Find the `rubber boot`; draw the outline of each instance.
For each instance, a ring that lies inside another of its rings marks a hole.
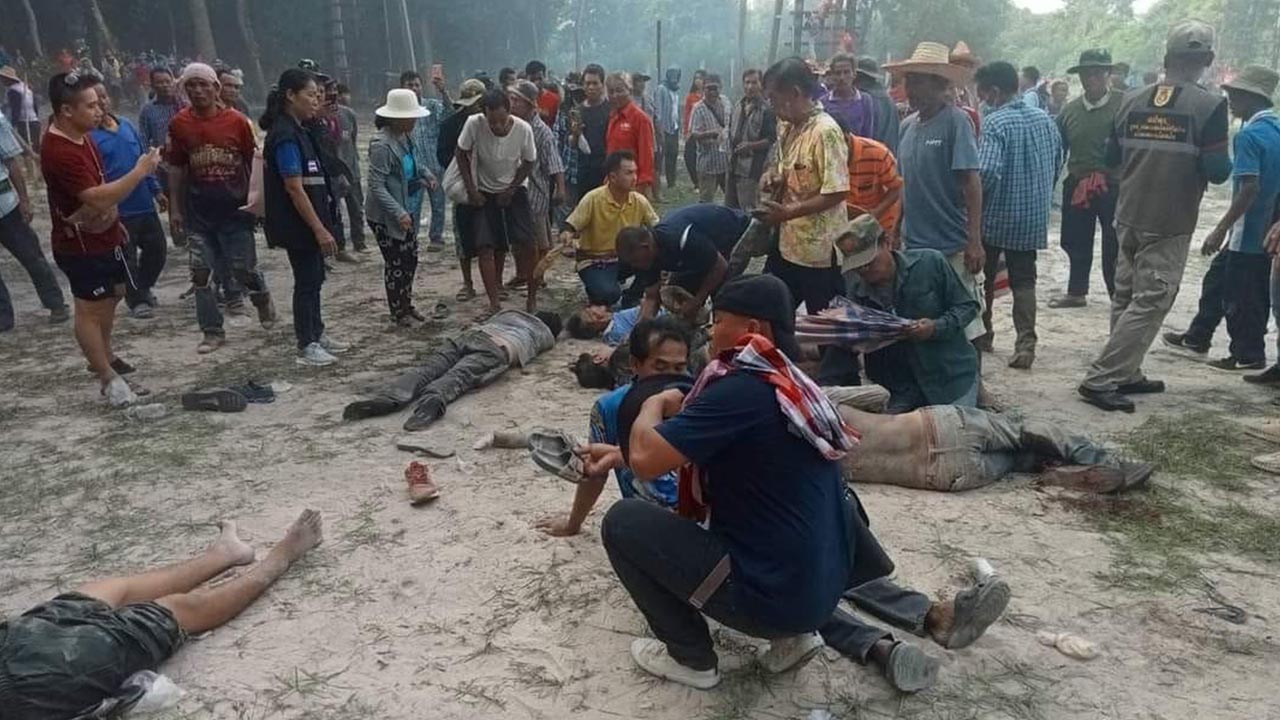
[[[1034,284],[1030,287],[1013,290],[1013,322],[1016,333],[1015,352],[1008,366],[1017,369],[1029,369],[1034,362],[1037,337],[1035,328],[1036,312],[1036,297]]]

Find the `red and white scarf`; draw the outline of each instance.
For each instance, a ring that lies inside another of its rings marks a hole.
[[[766,338],[755,333],[742,336],[734,348],[723,352],[709,363],[684,399],[683,406],[687,407],[711,383],[733,372],[745,372],[755,374],[774,386],[779,406],[792,429],[829,460],[836,461],[855,448],[861,435],[844,420],[835,406],[817,384],[798,368]],[[679,470],[678,499],[679,514],[700,521],[706,517],[708,505],[704,500],[701,471],[694,464],[687,464]]]

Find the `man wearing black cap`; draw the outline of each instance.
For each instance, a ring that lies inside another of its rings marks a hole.
[[[716,298],[711,343],[718,361],[707,369],[687,400],[679,390],[667,390],[643,402],[629,435],[629,462],[638,479],[647,480],[690,464],[697,468],[680,489],[680,516],[640,499],[615,503],[602,522],[603,541],[613,567],[658,639],[637,638],[630,649],[637,665],[654,675],[706,690],[719,682],[717,659],[703,614],[748,634],[773,640],[765,666],[778,673],[809,660],[823,645],[815,630],[828,620],[849,580],[850,560],[844,493],[837,458],[854,443],[833,405],[783,356],[797,353],[791,297],[783,282],[771,276],[739,277],[724,286]],[[703,498],[716,502],[706,530],[694,518],[707,516]]]
[[[873,101],[875,120],[872,138],[888,147],[896,156],[898,140],[900,120],[896,105],[881,81],[881,70],[874,58],[864,56],[858,60],[855,77],[855,85],[858,90],[871,96]]]

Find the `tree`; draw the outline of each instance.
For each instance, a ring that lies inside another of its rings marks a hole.
[[[117,46],[114,38],[107,24],[98,0],[84,0],[85,9],[93,22],[94,31],[101,44],[100,48],[104,51],[110,51],[113,55],[117,53]]]
[[[28,27],[28,33],[34,53],[34,58],[39,58],[44,56],[44,52],[39,27],[36,16],[31,4],[30,0],[21,0]]]
[[[205,0],[188,0],[189,12],[191,17],[194,34],[194,43],[197,56],[205,62],[212,62],[218,57],[208,10]]]
[[[250,22],[249,0],[236,0],[236,20],[245,48],[247,61],[245,65],[249,75],[249,79],[255,91],[259,93],[264,93],[267,87],[263,73],[259,49]]]

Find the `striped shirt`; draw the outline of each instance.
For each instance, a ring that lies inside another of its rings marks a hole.
[[[167,141],[169,124],[172,120],[185,105],[176,98],[170,102],[164,103],[157,101],[152,101],[143,106],[139,114],[138,128],[140,132],[142,141],[146,148],[164,147]]]
[[[849,133],[849,191],[845,202],[854,218],[880,205],[887,194],[902,187],[904,182],[898,172],[895,158],[884,144],[868,138]],[[895,232],[901,213],[901,197],[881,212],[876,218],[886,232]]]
[[[690,123],[691,134],[715,131],[721,133],[714,138],[698,140],[697,165],[698,174],[721,174],[726,172],[728,168],[727,136],[728,110],[722,96],[718,101],[719,120],[705,97],[693,107]]]
[[[985,126],[979,149],[979,169],[983,186],[983,243],[1006,250],[1021,251],[1045,249],[1053,191],[1062,162],[1062,142],[1056,123],[1047,113],[1018,99],[991,111],[984,119]]]
[[[564,169],[557,142],[553,132],[536,112],[530,122],[534,138],[534,142],[537,154],[537,160],[529,177],[529,201],[534,218],[545,220],[549,216],[550,200],[553,189],[552,180],[554,176],[563,173]]]

